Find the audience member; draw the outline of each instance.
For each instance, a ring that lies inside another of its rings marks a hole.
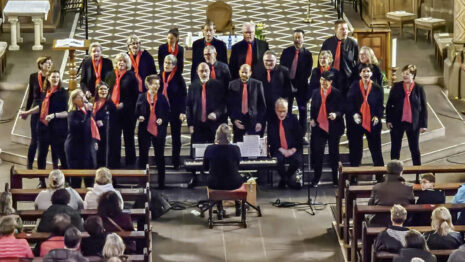
[[[101,217],[97,216],[91,216],[86,219],[84,224],[84,228],[90,237],[82,239],[81,246],[81,251],[84,256],[102,256],[102,251],[105,241],[107,234],[105,231]]]
[[[407,212],[405,208],[400,205],[394,205],[391,209],[391,219],[392,225],[388,225],[386,229],[378,235],[374,242],[374,249],[376,252],[383,251],[394,253],[399,253],[401,248],[405,246],[405,237],[409,229],[403,226],[404,223],[407,217]]]
[[[374,205],[391,206],[395,204],[405,205],[414,203],[414,197],[413,193],[412,186],[402,183],[399,179],[403,171],[403,162],[399,160],[391,160],[387,165],[387,173],[385,177],[385,181],[381,183],[376,184],[373,188],[369,202],[368,201],[369,205]],[[384,215],[375,215],[370,222],[371,225],[387,226],[390,222],[389,218]]]
[[[417,257],[422,259],[426,262],[435,262],[437,261],[436,257],[432,254],[430,252],[423,236],[418,231],[414,230],[409,230],[405,237],[406,247],[401,249],[400,256],[393,259],[393,262],[411,262],[412,258],[416,258]]]
[[[62,261],[65,262],[69,261],[80,262],[90,261],[82,255],[79,250],[80,246],[81,238],[81,232],[75,227],[71,227],[66,230],[64,237],[64,248],[51,250],[43,259],[44,262],[58,262]]]
[[[68,205],[70,198],[69,192],[65,189],[57,189],[53,194],[51,198],[52,205],[44,212],[42,216],[39,224],[37,228],[37,232],[51,232],[54,224],[53,223],[55,215],[60,214],[64,214],[68,215],[71,220],[72,225],[76,226],[79,230],[83,230],[81,214],[76,210],[72,208]]]
[[[49,183],[48,182],[49,188],[41,191],[37,196],[34,202],[35,208],[37,210],[46,210],[52,205],[51,198],[54,192],[55,192],[59,189],[63,189],[63,188],[67,190],[70,196],[70,200],[68,204],[71,208],[76,209],[82,209],[84,206],[83,201],[80,195],[73,188],[69,187],[65,187],[65,178],[63,173],[61,170],[55,169],[50,172],[48,179]]]
[[[434,190],[435,180],[435,176],[431,173],[426,174],[422,175],[420,183],[421,183],[421,187],[422,191],[418,192],[418,198],[415,204],[444,204],[446,200],[445,196],[445,192],[441,190]],[[427,214],[416,213],[418,214],[414,214],[412,218],[408,218],[415,222],[415,226],[429,226],[431,223],[431,217]]]
[[[463,245],[462,245],[451,254],[448,259],[447,262],[461,262],[465,261],[465,244]]]
[[[66,214],[58,214],[53,217],[50,233],[51,231],[51,236],[47,240],[40,244],[36,245],[35,251],[36,255],[44,256],[54,249],[60,248],[64,248],[64,235],[67,229],[72,226],[70,216]]]
[[[126,248],[124,243],[122,239],[119,235],[115,233],[110,233],[112,234],[107,235],[106,239],[105,244],[102,251],[103,255],[104,258],[119,257],[123,256]]]
[[[112,181],[112,175],[109,169],[105,167],[103,167],[96,170],[95,181],[94,187],[86,193],[84,200],[84,209],[97,209],[99,197],[104,193],[110,191],[114,191],[120,200],[120,208],[123,209],[123,205],[124,203],[120,192],[116,190],[113,186]]]
[[[5,216],[0,219],[0,258],[4,258],[6,257],[10,258],[17,257],[21,258],[22,257],[34,257],[31,249],[26,239],[16,239],[14,235],[16,227],[16,220],[14,216]]]

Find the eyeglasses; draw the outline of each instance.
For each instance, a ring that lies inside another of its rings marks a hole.
[[[131,43],[129,44],[131,45],[140,45],[140,42],[133,42]]]

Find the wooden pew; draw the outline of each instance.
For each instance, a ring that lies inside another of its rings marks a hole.
[[[346,188],[345,192],[346,206],[345,204],[344,229],[343,234],[345,243],[349,243],[349,239],[350,219],[352,218],[353,208],[353,202],[358,198],[366,198],[370,197],[373,185],[354,185]],[[447,196],[455,195],[458,188],[464,183],[446,183],[444,184],[436,184],[434,189],[439,189],[444,191]],[[414,184],[413,187],[414,194],[417,195],[421,190],[421,184]]]
[[[16,239],[17,238],[25,239],[29,242],[32,243],[46,240],[50,237],[50,233],[41,232],[37,232],[27,233],[21,232],[23,233],[19,233],[15,234]],[[140,239],[145,239],[146,237],[146,232],[142,231],[121,231],[117,232],[114,233],[117,233],[121,238],[126,239],[131,239],[135,240]],[[82,232],[82,238],[87,238],[91,236],[86,232]]]
[[[143,254],[136,254],[126,255],[124,256],[128,259],[124,261],[137,262],[149,262],[150,260],[150,255],[145,253]],[[27,261],[36,262],[41,262],[43,261],[43,257],[35,257],[33,258],[2,258],[1,262],[29,262]],[[89,256],[91,257],[86,257],[88,258],[90,262],[101,262],[103,258],[96,256]]]
[[[365,215],[378,214],[390,214],[391,206],[384,206],[362,205],[358,205],[354,200],[353,207],[353,229],[351,241],[351,262],[356,262],[357,258],[356,254],[358,241],[361,237],[362,233],[362,223],[365,218]],[[465,204],[454,204],[446,203],[448,204],[434,205],[427,204],[421,205],[408,205],[404,206],[408,213],[426,213],[430,214],[435,208],[440,206],[444,206],[449,209],[453,216],[456,213],[465,208]]]
[[[357,177],[362,176],[381,174],[382,175],[386,173],[386,166],[371,166],[349,167],[340,166],[339,171],[339,177],[338,186],[336,194],[336,208],[335,213],[336,219],[337,229],[341,235],[343,234],[342,229],[343,215],[342,208],[344,197],[345,188],[349,186],[350,179],[353,175]],[[405,166],[404,169],[403,174],[412,174],[431,173],[435,174],[440,173],[465,173],[465,165],[424,165],[420,166]]]
[[[25,169],[15,169],[15,165],[12,165],[10,171],[10,178],[11,188],[23,188],[22,183],[22,178],[47,178],[51,170],[41,170],[33,169],[35,170]],[[111,170],[113,178],[131,178],[140,181],[139,185],[140,184],[145,185],[146,183],[150,183],[150,173],[148,167],[144,170]],[[64,172],[65,177],[90,177],[94,178],[96,170],[92,169],[84,169],[80,170],[76,169],[63,169],[63,174]]]
[[[377,235],[381,232],[385,230],[385,227],[368,227],[365,220],[362,225],[362,261],[371,262],[372,252],[372,246]],[[374,260],[372,261],[376,261],[376,258],[384,259],[388,258],[392,258],[398,254],[394,254],[387,252],[380,252],[374,256],[373,255]],[[432,230],[431,226],[412,226],[408,229],[414,229],[420,232],[420,233],[424,233]],[[449,255],[453,250],[434,250],[434,254]],[[465,226],[461,225],[455,225],[453,230],[460,232],[465,232]]]

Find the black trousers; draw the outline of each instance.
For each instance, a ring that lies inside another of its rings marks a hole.
[[[58,170],[58,158],[60,161],[62,169],[68,169],[67,164],[65,152],[64,147],[65,140],[66,138],[62,136],[53,135],[50,128],[49,128],[44,131],[38,133],[38,169],[46,169],[46,160],[49,146],[51,147],[52,155],[53,168]],[[53,159],[54,154],[56,155],[56,159]]]
[[[352,166],[356,167],[361,165],[361,163],[363,152],[363,135],[365,135],[367,139],[368,145],[372,158],[374,166],[384,166],[384,163],[381,148],[381,130],[372,132],[374,131],[369,132],[360,125],[352,124],[348,125],[347,133],[349,140],[349,158]]]
[[[260,132],[256,132],[255,129],[256,123],[252,123],[251,124],[249,115],[243,115],[241,119],[240,119],[243,125],[244,125],[244,129],[241,129],[237,128],[235,124],[233,122],[233,132],[234,136],[233,137],[233,141],[234,143],[238,142],[242,142],[243,140],[244,135],[258,135],[262,137],[264,132],[263,132],[265,127],[262,124],[262,129]]]
[[[95,156],[95,152],[83,152],[83,154],[91,154],[85,157],[85,159],[73,160],[69,160],[69,157],[68,160],[68,168],[73,169],[93,169],[95,168],[94,161],[93,157]],[[81,188],[82,181],[82,177],[72,177],[68,180],[70,180],[70,184],[72,188]],[[84,180],[85,187],[92,187],[94,183],[94,178],[92,177],[85,177]]]
[[[178,112],[176,113],[172,113],[171,112],[169,121],[171,133],[172,143],[172,163],[174,167],[179,167],[180,161],[181,138],[181,126],[182,122],[179,118],[180,113]]]
[[[28,150],[27,163],[27,167],[28,169],[32,169],[34,160],[36,154],[38,143],[37,124],[39,120],[40,116],[40,113],[35,113],[37,114],[32,114],[30,120],[31,138]]]
[[[156,137],[152,135],[146,131],[146,127],[139,127],[138,137],[139,149],[139,156],[138,165],[139,169],[145,169],[146,165],[148,162],[148,157],[149,153],[150,145],[153,145],[158,174],[158,183],[160,187],[164,187],[165,177],[165,165],[164,150],[166,138],[165,136]]]
[[[302,166],[302,152],[297,152],[295,153],[291,156],[287,158],[284,157],[281,152],[278,151],[276,155],[277,161],[277,169],[282,181],[287,182],[292,174],[294,174],[297,169]],[[286,172],[285,165],[288,162],[289,166]]]
[[[214,142],[216,129],[215,127],[211,127],[209,124],[205,123],[197,123],[194,127],[194,131],[191,136],[191,142],[192,144],[197,143],[212,143]]]
[[[122,132],[124,137],[125,157],[125,163],[126,167],[134,165],[136,160],[135,145],[135,131],[136,119],[133,115],[127,114],[117,114],[117,122],[113,130],[111,131],[115,137],[114,138],[113,148],[112,149],[112,164],[113,168],[119,168],[121,159],[121,134]]]
[[[421,156],[419,146],[419,133],[420,135],[419,129],[412,129],[412,125],[408,123],[403,122],[400,126],[395,126],[391,129],[390,133],[391,137],[391,159],[399,159],[400,155],[402,140],[405,131],[406,135],[407,133],[407,138],[412,159],[413,165],[421,165]]]
[[[314,171],[314,177],[312,183],[316,184],[320,181],[322,171],[324,156],[324,150],[327,142],[329,149],[329,156],[333,179],[333,183],[337,183],[338,172],[339,154],[339,146],[340,136],[339,134],[335,134],[330,130],[329,134],[317,126],[312,128],[311,139],[311,153],[312,163]]]

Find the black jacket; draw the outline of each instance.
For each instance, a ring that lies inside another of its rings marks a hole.
[[[248,106],[248,117],[249,125],[254,128],[256,123],[261,123],[264,128],[266,117],[266,105],[263,87],[262,83],[256,79],[250,78],[247,84]],[[236,120],[244,121],[244,116],[241,111],[242,109],[242,100],[243,84],[241,79],[237,79],[230,82],[229,85],[227,99],[228,110],[227,110],[232,122]]]
[[[222,62],[218,61],[214,64],[216,79],[222,82],[225,92],[227,92],[228,86],[231,79],[231,76],[228,65]],[[211,66],[209,63],[210,69],[211,71]],[[197,78],[198,80],[198,75]]]
[[[39,104],[41,99],[41,91],[38,79],[38,72],[34,73],[32,73],[29,78],[29,84],[28,95],[25,109],[27,110],[32,109],[30,108]],[[42,79],[43,79],[43,84],[45,83],[46,79],[45,75]]]
[[[46,262],[66,262],[70,261],[79,262],[85,262],[89,261],[88,258],[84,257],[78,250],[60,249],[53,249],[44,257],[43,261]]]
[[[373,82],[372,84],[372,88],[368,96],[368,103],[370,107],[370,112],[371,132],[377,132],[381,131],[382,126],[381,119],[383,115],[384,107],[383,101],[384,97],[384,92],[382,87]],[[358,125],[354,122],[353,115],[357,113],[361,115],[360,109],[363,102],[363,98],[358,81],[354,81],[349,90],[347,94],[346,107],[348,126],[353,125]],[[376,116],[379,120],[378,124],[374,126],[371,119]]]
[[[311,52],[304,47],[299,51],[299,53],[295,78],[291,80],[293,85],[297,90],[297,96],[305,96],[307,99],[308,89],[308,84],[309,78],[312,72],[313,60]],[[282,51],[280,58],[280,65],[287,67],[290,73],[296,50],[295,46],[290,46]]]
[[[233,79],[239,78],[239,70],[241,65],[245,64],[248,47],[248,41],[243,40],[238,42],[232,46],[231,54],[229,62],[229,67],[232,78]],[[257,64],[263,64],[263,56],[265,51],[269,50],[269,46],[267,42],[257,39],[256,38],[252,44],[252,72],[254,73]]]
[[[286,141],[289,149],[296,148],[297,152],[295,153],[302,153],[303,146],[302,141],[302,130],[299,124],[296,116],[292,114],[288,114],[283,121],[283,125],[285,133]],[[277,156],[278,150],[281,146],[279,132],[280,121],[275,114],[274,116],[268,125],[268,141],[270,149],[271,156]]]
[[[226,96],[221,82],[217,80],[210,79],[206,84],[206,110],[207,118],[206,123],[211,125],[216,126],[219,120],[223,117],[226,112]],[[188,90],[186,110],[187,122],[188,126],[195,126],[199,123],[201,123],[202,111],[202,105],[201,101],[202,87],[200,80],[195,80],[190,86]],[[216,114],[216,121],[209,120],[207,115],[213,112]]]
[[[400,256],[393,259],[393,262],[411,262],[411,258],[418,257],[422,259],[426,262],[435,262],[437,261],[436,256],[425,250],[413,248],[402,248],[400,252]]]
[[[320,87],[321,69],[319,66],[313,69],[312,72],[310,79],[308,91],[307,96],[308,94],[308,99],[310,99],[314,91],[314,90],[318,89],[319,91]],[[341,91],[341,86],[339,76],[339,71],[331,67],[330,70],[335,75],[335,79],[333,79],[332,86],[336,88],[340,91]]]
[[[157,101],[155,107],[155,113],[157,119],[162,119],[162,125],[157,125],[158,137],[166,137],[166,130],[169,118],[169,106],[167,101],[164,95],[157,93]],[[136,105],[135,114],[136,118],[142,116],[146,119],[142,122],[139,122],[139,132],[144,131],[142,132],[147,132],[147,125],[149,120],[150,114],[150,106],[147,100],[147,91],[139,95]]]
[[[275,107],[275,103],[278,98],[284,98],[290,100],[292,93],[292,84],[289,77],[289,70],[285,67],[280,65],[276,65],[274,69],[270,71],[271,79],[270,83],[268,83],[267,78],[267,71],[262,63],[256,67],[254,75],[256,79],[261,81],[263,85],[266,103],[267,108],[268,112],[273,111]],[[288,112],[292,112],[290,107]],[[289,107],[291,104],[289,102]]]
[[[429,189],[427,190],[418,192],[418,198],[416,202],[416,204],[444,204],[446,199],[445,194],[445,192],[441,190],[435,190]],[[431,215],[429,214],[415,213],[410,216],[409,214],[408,224],[411,225],[409,224],[416,226],[430,226],[431,224]]]
[[[53,118],[46,127],[41,121],[38,121],[38,129],[39,135],[45,132],[50,131],[52,136],[61,137],[66,137],[68,129],[67,124],[67,118]],[[58,91],[51,95],[50,100],[49,110],[49,114],[57,113],[65,111],[68,111],[68,91],[63,88],[59,88]],[[39,115],[42,108],[42,103],[46,95],[46,92],[42,92],[41,96],[41,100],[39,104]]]
[[[102,250],[106,240],[107,233],[103,231],[103,233],[95,235],[91,235],[87,238],[83,238],[81,242],[81,251],[84,256],[102,256]]]
[[[348,37],[342,41],[341,46],[340,70],[344,75],[346,79],[350,79],[353,73],[353,72],[357,71],[355,66],[358,59],[359,53],[359,49],[357,41],[354,38]],[[332,54],[334,60],[337,47],[338,40],[336,36],[332,36],[324,41],[322,45],[321,50],[329,50]],[[351,84],[347,83],[347,86]]]
[[[120,114],[127,116],[133,116],[136,102],[139,94],[138,89],[138,81],[132,71],[127,71],[122,78],[120,82],[120,103],[123,103],[123,108],[116,111]],[[109,96],[111,97],[116,79],[116,76],[114,70],[106,77],[105,82],[110,86]]]
[[[138,72],[141,78],[142,82],[143,91],[145,92],[146,90],[145,83],[145,79],[148,75],[157,74],[157,72],[153,56],[146,50],[143,50],[140,58],[139,67],[139,72]],[[134,66],[136,65],[132,65],[131,69],[134,73]],[[130,56],[132,56],[133,55],[129,52],[126,53]],[[138,55],[134,56],[133,57],[135,61]]]
[[[238,170],[241,157],[239,146],[227,144],[225,145],[214,144],[207,147],[204,154],[203,163],[203,169],[209,171],[208,181],[207,184],[209,188],[220,190],[233,190],[241,187],[243,180]]]
[[[81,78],[80,87],[84,92],[89,91],[94,97],[96,94],[95,87],[95,83],[96,79],[94,69],[92,63],[92,61],[90,57],[88,57],[83,60],[81,67],[82,72],[81,74]],[[102,58],[102,63],[101,80],[104,81],[109,73],[113,71],[113,64],[111,60],[107,58]]]
[[[158,60],[160,71],[162,71],[164,63],[164,58],[171,53],[168,52],[168,44],[166,43],[161,45],[160,44],[158,51]],[[177,74],[181,74],[182,76],[184,64],[184,48],[180,45],[178,43],[178,53],[176,57],[177,59]]]
[[[389,225],[385,230],[378,234],[378,235],[374,241],[373,247],[376,252],[384,251],[392,253],[399,253],[401,249],[405,244],[405,236],[409,230],[408,228],[396,226]]]
[[[103,126],[99,127],[100,137],[106,136],[106,124],[107,126],[106,119],[106,114],[108,111],[109,115],[109,123],[110,132],[113,125],[114,127],[115,119],[116,107],[113,103],[111,99],[107,99],[105,103],[102,108],[98,111],[97,111],[95,117],[94,115],[95,122],[99,121],[99,120],[103,122]]]
[[[53,204],[43,213],[41,219],[37,228],[37,232],[51,232],[53,225],[53,219],[55,215],[63,213],[68,215],[71,219],[71,224],[77,228],[81,231],[83,231],[83,224],[80,212],[66,205],[57,204]]]
[[[91,169],[95,168],[93,164],[93,156],[95,140],[92,138],[91,127],[91,121],[92,111],[88,111],[85,115],[81,110],[74,110],[68,113],[68,129],[69,131],[65,143],[66,158],[68,163],[68,168],[81,169]]]
[[[172,80],[168,83],[168,97],[170,108],[171,113],[179,114],[182,113],[184,114],[186,111],[186,104],[187,90],[185,81],[182,75],[176,73]],[[163,83],[162,73],[160,73],[160,84],[159,93],[163,93],[164,86]],[[166,73],[166,80],[168,79],[169,73]]]
[[[342,117],[343,113],[342,108],[343,110],[343,100],[340,91],[337,89],[332,87],[331,92],[327,98],[326,103],[326,107],[327,113],[336,113],[336,119],[332,120],[328,119],[329,123],[329,132],[338,135],[342,135],[344,132],[344,122]],[[318,116],[322,100],[321,101],[320,89],[318,89],[313,91],[311,103],[310,116],[318,125]]]
[[[412,115],[412,127],[414,131],[420,128],[427,128],[428,117],[428,113],[427,104],[425,93],[422,86],[416,83],[410,95],[410,100]],[[395,83],[390,92],[388,100],[386,106],[386,122],[391,122],[394,128],[399,127],[401,124],[403,109],[404,100],[405,94],[403,87],[403,81]]]
[[[464,243],[463,238],[460,232],[456,232],[454,231],[445,236],[440,235],[434,231],[431,231],[424,233],[424,236],[428,246],[431,250],[456,249],[461,245]]]
[[[197,68],[200,63],[205,61],[203,52],[206,45],[204,37],[193,42],[192,51],[192,57],[191,78],[191,82],[198,78],[197,73]],[[227,48],[225,43],[221,40],[213,38],[210,44],[215,47],[217,54],[217,60],[222,62],[226,64],[228,63],[227,58]]]

